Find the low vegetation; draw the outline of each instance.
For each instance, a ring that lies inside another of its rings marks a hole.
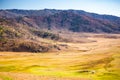
[[[120,62],[120,48],[119,43],[120,45],[119,38],[115,39],[111,38],[97,38],[93,37],[92,40],[96,40],[96,42],[86,43],[78,44],[80,43],[67,43],[65,44],[71,46],[71,48],[67,51],[48,52],[45,52],[45,54],[40,54],[42,53],[36,54],[25,52],[20,53],[18,52],[0,52],[0,74],[11,78],[14,80],[21,80],[21,76],[27,80],[32,80],[37,78],[38,80],[40,79],[49,80],[53,79],[62,80],[103,80],[119,80],[120,78],[120,74],[119,76],[120,71],[119,66],[120,68],[119,60]],[[22,45],[27,45],[26,43],[22,43]],[[87,50],[85,51],[80,51],[82,50]],[[0,78],[4,80],[4,79],[0,77]],[[33,75],[32,77],[30,76]]]
[[[4,40],[3,39],[3,36],[4,30],[2,26],[0,26],[0,41]]]
[[[0,79],[3,80],[13,80],[13,79],[9,77],[2,74],[2,76],[0,73]]]
[[[52,33],[48,31],[39,31],[41,30],[37,31],[39,30],[35,30],[33,31],[34,35],[37,35],[38,37],[51,39],[54,40],[59,40],[60,38],[59,34]]]

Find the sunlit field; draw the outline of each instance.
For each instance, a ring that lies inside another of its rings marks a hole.
[[[63,51],[58,51],[42,53],[38,53],[18,52],[0,52],[0,80],[120,80],[120,38],[115,39],[113,38],[99,38],[91,37],[90,40],[95,40],[95,42],[85,43],[63,43],[66,44],[71,48],[69,50]]]

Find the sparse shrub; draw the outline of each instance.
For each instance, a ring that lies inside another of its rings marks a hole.
[[[0,41],[4,40],[3,39],[3,35],[4,31],[3,26],[0,26]]]
[[[21,52],[47,52],[49,50],[48,47],[40,45],[41,44],[37,44],[33,42],[22,42],[24,43],[20,43],[16,48],[15,46],[12,50],[14,51]]]
[[[60,39],[59,34],[55,34],[50,32],[44,31],[40,31],[34,30],[33,33],[38,36],[44,38],[46,38],[54,40],[59,40]]]
[[[21,33],[12,28],[7,28],[5,29],[5,33],[8,39],[9,38],[13,38],[11,39],[16,38],[20,38],[21,37]]]

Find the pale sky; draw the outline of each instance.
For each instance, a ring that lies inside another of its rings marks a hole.
[[[31,9],[36,10],[48,8],[46,9],[64,9],[62,10],[66,9],[64,10],[71,9],[80,10],[84,10],[88,12],[98,13],[100,14],[104,14],[115,15],[120,17],[120,0],[0,0],[0,9],[25,9],[29,10]]]

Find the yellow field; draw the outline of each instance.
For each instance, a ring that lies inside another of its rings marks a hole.
[[[70,47],[69,50],[63,51],[54,52],[42,53],[37,53],[17,52],[0,52],[0,80],[120,80],[120,38],[115,39],[113,38],[98,38],[92,37],[88,39],[90,40],[94,40],[97,42],[83,43],[64,43],[66,44]]]

